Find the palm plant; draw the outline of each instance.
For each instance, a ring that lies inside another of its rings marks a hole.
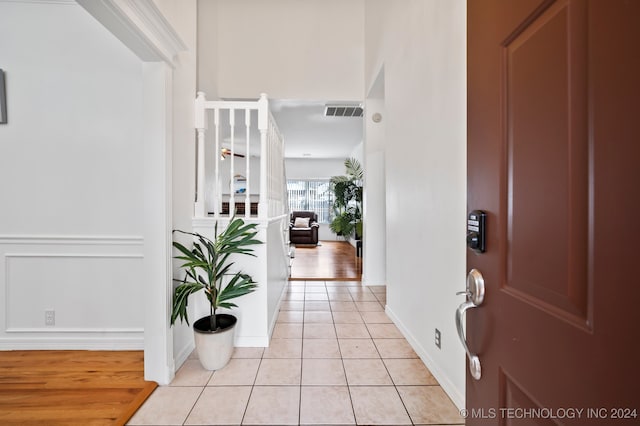
[[[340,176],[335,176],[330,179],[330,185],[335,197],[333,206],[334,210],[334,218],[330,225],[330,229],[338,235],[349,237],[355,233],[362,234],[362,211],[363,189],[362,181],[364,176],[364,171],[360,163],[354,158],[349,158],[344,161],[346,171],[346,175]]]
[[[255,256],[250,246],[263,243],[253,237],[257,235],[256,224],[245,224],[241,218],[232,220],[224,231],[218,234],[217,222],[214,230],[215,240],[211,240],[200,234],[176,230],[175,232],[194,236],[196,240],[191,250],[178,242],[173,242],[173,246],[182,253],[174,258],[184,261],[181,267],[185,269],[185,276],[183,280],[174,280],[181,283],[175,288],[174,293],[171,320],[172,326],[178,318],[189,323],[187,309],[189,296],[194,293],[203,290],[209,302],[210,308],[210,331],[218,330],[216,312],[218,308],[227,308],[238,307],[231,300],[254,291],[257,284],[250,275],[240,272],[233,273],[229,272],[234,263],[229,260],[230,256],[237,254]]]

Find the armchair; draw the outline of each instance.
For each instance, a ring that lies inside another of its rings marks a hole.
[[[316,245],[318,242],[318,233],[319,225],[317,222],[317,213],[310,211],[293,211],[290,216],[289,234],[290,242],[294,244],[305,244]]]

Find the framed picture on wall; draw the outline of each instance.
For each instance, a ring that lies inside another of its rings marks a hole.
[[[4,71],[0,68],[0,124],[7,124],[7,115],[6,96],[5,75]]]

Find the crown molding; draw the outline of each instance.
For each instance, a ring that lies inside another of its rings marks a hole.
[[[86,10],[136,54],[141,60],[149,62],[158,62],[163,61],[173,67],[175,63],[176,55],[187,48],[175,30],[159,10],[153,0],[77,0],[78,4]]]

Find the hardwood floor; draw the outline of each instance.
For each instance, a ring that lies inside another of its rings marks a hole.
[[[320,246],[312,247],[296,247],[295,252],[295,257],[292,261],[290,281],[303,280],[322,280],[345,281],[358,281],[361,279],[362,267],[362,257],[356,257],[355,248],[347,242],[343,241],[322,241]]]
[[[154,382],[144,382],[143,351],[1,351],[0,356],[0,425],[124,425],[158,385]]]

